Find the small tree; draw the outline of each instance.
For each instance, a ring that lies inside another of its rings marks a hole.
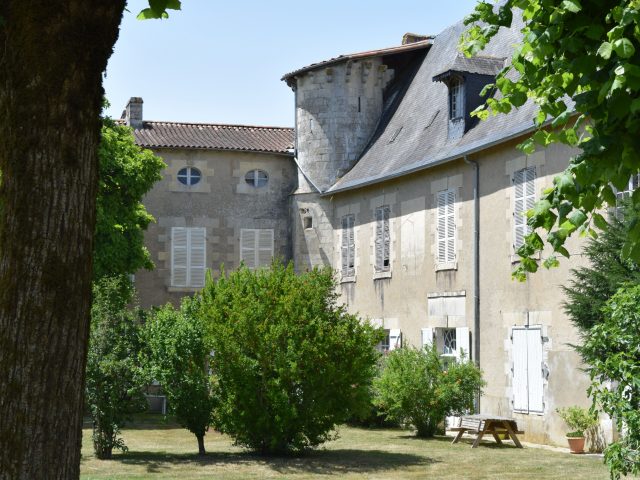
[[[629,226],[636,223],[640,220],[640,214],[630,206],[626,205],[622,207],[620,218],[611,215],[609,228],[600,232],[598,236],[587,241],[583,254],[589,261],[589,265],[572,270],[572,279],[567,287],[562,287],[567,298],[564,305],[565,311],[576,327],[582,332],[587,332],[591,327],[604,321],[603,308],[607,302],[624,283],[640,284],[640,266],[634,261],[623,256],[622,250],[629,232]]]
[[[219,430],[232,436],[237,443],[265,454],[300,450],[317,445],[331,438],[331,430],[354,413],[364,413],[368,408],[368,390],[371,384],[378,355],[374,347],[381,339],[381,332],[346,312],[344,307],[336,303],[335,283],[331,269],[316,269],[296,276],[292,267],[274,261],[270,269],[250,270],[244,267],[214,282],[209,278],[204,290],[201,314],[210,327],[214,357],[212,368],[215,379],[215,390],[219,403],[215,411],[214,424]]]
[[[588,364],[592,383],[588,393],[594,399],[594,407],[607,413],[615,422],[622,435],[620,440],[609,445],[605,450],[605,460],[610,470],[612,478],[618,479],[622,475],[636,475],[640,473],[640,301],[640,284],[621,288],[607,303],[603,311],[604,321],[596,325],[586,334],[584,344],[579,350]]]
[[[114,448],[126,451],[125,443],[119,436],[120,430],[132,413],[143,411],[147,406],[142,390],[145,380],[137,358],[141,347],[140,336],[141,319],[138,313],[126,308],[132,297],[132,286],[126,277],[105,277],[95,283],[93,292],[94,298],[91,313],[91,330],[86,375],[86,400],[93,422],[93,444],[96,457],[102,459],[110,459]]]
[[[155,311],[147,323],[145,330],[145,337],[148,355],[146,361],[151,376],[160,382],[167,397],[170,411],[175,415],[178,422],[197,437],[199,455],[205,455],[204,437],[212,422],[214,402],[211,392],[209,369],[210,357],[210,348],[205,340],[205,329],[199,318],[194,314],[197,307],[197,300],[185,298],[179,311],[169,304]]]
[[[451,362],[446,369],[434,345],[432,348],[420,350],[410,347],[393,350],[386,358],[380,373],[374,384],[376,395],[375,402],[386,414],[391,419],[404,424],[410,424],[415,428],[417,437],[432,437],[448,415],[459,415],[473,410],[475,397],[480,391],[484,384],[481,370],[470,361]]]

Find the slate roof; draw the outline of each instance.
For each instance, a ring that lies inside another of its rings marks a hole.
[[[191,123],[144,121],[142,129],[134,129],[134,136],[138,145],[149,148],[186,148],[220,150],[229,150],[285,154],[289,155],[294,143],[294,132],[293,128],[238,125]]]
[[[349,60],[357,60],[372,57],[376,57],[402,53],[427,48],[433,43],[433,37],[428,39],[394,47],[342,55],[331,59],[311,64],[283,75],[281,80],[285,81],[290,85],[294,77],[302,73],[320,68],[325,67]]]
[[[460,22],[448,28],[438,35],[401,99],[397,100],[393,112],[382,119],[370,143],[353,168],[342,177],[325,193],[330,194],[387,180],[460,158],[466,154],[470,154],[519,136],[533,129],[533,118],[536,108],[532,101],[506,115],[491,116],[488,120],[479,122],[459,139],[448,140],[448,90],[445,83],[434,81],[433,77],[461,66],[457,47],[460,36],[466,27]],[[485,57],[496,59],[510,58],[514,47],[520,40],[521,21],[515,18],[510,29],[502,28],[482,53]],[[499,62],[495,60],[490,62],[470,62],[473,67],[496,69]]]

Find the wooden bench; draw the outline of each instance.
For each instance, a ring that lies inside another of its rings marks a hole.
[[[498,444],[502,444],[502,440],[499,435],[506,435],[508,440],[510,438],[518,448],[523,448],[517,437],[517,434],[524,434],[524,431],[518,430],[515,420],[509,418],[486,415],[471,415],[460,417],[457,427],[449,428],[457,433],[452,443],[458,443],[462,436],[466,433],[477,435],[477,436],[471,448],[475,448],[479,445],[482,438],[486,433],[491,433]]]

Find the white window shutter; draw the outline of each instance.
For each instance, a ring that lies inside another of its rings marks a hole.
[[[465,359],[470,360],[469,342],[469,327],[456,327],[456,350],[455,355],[457,360],[461,359],[464,352]]]
[[[171,285],[176,287],[187,286],[188,276],[188,236],[187,229],[183,227],[173,227],[171,231]]]
[[[516,171],[514,174],[514,249],[517,250],[523,245],[525,236],[532,232],[527,223],[526,212],[535,206],[535,167],[529,167]]]
[[[245,266],[250,269],[255,269],[257,265],[256,256],[256,230],[252,229],[241,229],[240,242],[240,260],[244,262]]]
[[[542,366],[543,358],[543,349],[541,328],[527,329],[527,341],[528,385],[528,400],[530,412],[544,413],[543,378],[543,370]]]
[[[342,263],[342,275],[343,277],[355,275],[355,242],[354,229],[355,217],[352,215],[347,215],[342,218],[342,246],[341,250],[342,258],[341,265]]]
[[[390,270],[391,259],[390,256],[390,208],[386,206],[383,211],[383,256],[382,254],[383,268],[385,270]]]
[[[401,347],[402,345],[402,337],[400,329],[390,329],[389,334],[389,351],[394,350]]]
[[[512,335],[513,374],[512,379],[513,401],[513,407],[514,411],[527,412],[529,411],[527,382],[528,384],[527,359],[527,330],[523,328],[512,328]]]
[[[434,332],[433,328],[429,327],[425,328],[421,328],[421,335],[422,345],[423,349],[430,349],[433,343],[434,338],[433,336]]]
[[[271,229],[261,229],[257,231],[257,257],[256,261],[258,267],[270,267],[274,252],[274,231]]]
[[[455,194],[454,190],[446,190],[437,193],[437,216],[438,222],[437,224],[438,262],[455,262],[456,258],[455,245]]]
[[[187,282],[189,286],[196,287],[204,287],[206,264],[206,228],[187,228],[188,238],[188,257],[189,259],[188,278]]]
[[[382,271],[384,263],[384,207],[376,208],[375,215],[376,215],[375,222],[375,238],[374,242],[375,254],[375,271]]]

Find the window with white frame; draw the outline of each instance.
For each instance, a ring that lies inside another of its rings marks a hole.
[[[455,191],[452,189],[438,192],[437,197],[437,255],[439,264],[452,263],[456,261],[456,248],[455,236],[456,232],[455,221]]]
[[[274,253],[274,229],[241,229],[240,236],[240,259],[248,269],[253,269],[270,266]]]
[[[191,228],[181,227],[173,227],[171,231],[171,285],[175,287],[194,287],[198,288],[204,286],[206,263],[206,229],[198,227]]]
[[[398,329],[384,329],[385,336],[383,340],[378,344],[378,350],[382,353],[387,353],[398,348],[402,348],[402,332]]]
[[[464,89],[463,80],[459,78],[453,78],[449,85],[449,115],[450,121],[464,117]]]
[[[202,174],[197,168],[193,167],[184,167],[178,171],[177,176],[178,181],[183,184],[189,186],[195,185],[200,182]]]
[[[614,189],[616,196],[616,206],[614,212],[615,216],[622,220],[622,207],[624,202],[630,199],[634,191],[640,187],[640,173],[635,175],[631,176],[625,189],[620,191]]]
[[[374,242],[375,254],[375,272],[386,272],[390,271],[390,215],[390,206],[383,206],[376,209],[375,214],[376,219],[375,230],[375,238]]]
[[[253,187],[258,188],[265,186],[268,182],[268,175],[264,170],[255,169],[250,171],[245,174],[245,179],[246,183]]]
[[[524,243],[526,235],[532,232],[527,222],[526,212],[534,207],[535,201],[535,180],[536,174],[535,167],[529,167],[516,171],[513,176],[514,194],[514,232],[513,241],[514,251],[517,251]]]
[[[512,372],[513,410],[520,413],[544,413],[544,375],[542,330],[540,326],[522,327],[513,326],[511,334],[513,363]]]
[[[443,357],[448,357],[452,359],[460,359],[464,355],[465,359],[470,359],[470,335],[468,327],[457,327],[455,328],[425,328],[421,329],[422,344],[423,348],[430,348],[434,343],[439,354]]]
[[[355,215],[347,215],[342,217],[341,244],[341,257],[342,277],[351,277],[355,276],[355,239],[354,235]]]

